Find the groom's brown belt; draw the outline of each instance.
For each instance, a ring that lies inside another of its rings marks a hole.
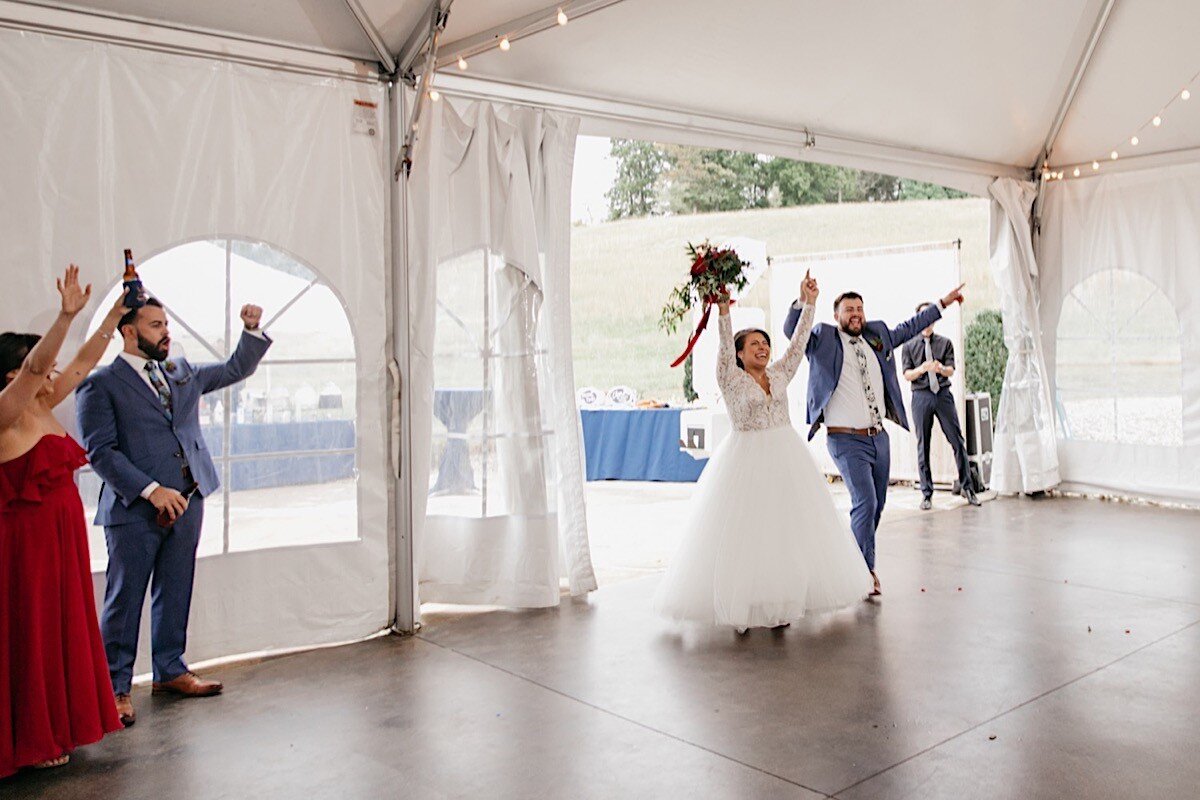
[[[844,434],[866,436],[874,436],[883,432],[883,427],[873,428],[855,428],[845,427],[827,426],[827,433],[832,434]]]

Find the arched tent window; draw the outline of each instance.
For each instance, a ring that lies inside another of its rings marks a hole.
[[[1065,298],[1057,330],[1056,384],[1063,438],[1074,440],[1177,447],[1182,445],[1182,412],[1180,324],[1172,301],[1148,279],[1132,272],[1113,269],[1092,275],[1076,285]]]
[[[356,356],[353,332],[343,305],[332,289],[310,268],[270,245],[229,238],[185,243],[156,254],[137,267],[146,290],[164,303],[169,317],[172,340],[171,356],[199,363],[226,360],[243,330],[238,313],[245,302],[264,307],[263,327],[275,342],[254,375],[242,383],[205,396],[201,404],[202,430],[221,477],[222,490],[206,499],[205,518],[198,554],[203,557],[232,552],[353,540],[358,538],[356,447]],[[99,492],[99,477],[85,469],[80,476],[81,491],[91,519]],[[103,568],[106,552],[102,527],[92,529],[93,568]],[[99,306],[92,330],[121,290],[118,283]],[[122,347],[116,337],[101,364],[110,363]]]

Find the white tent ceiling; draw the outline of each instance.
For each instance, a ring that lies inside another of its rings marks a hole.
[[[1125,160],[1109,169],[1200,157],[1200,102],[1174,104],[1164,126],[1143,131],[1136,149],[1127,140],[1197,75],[1200,62],[1193,40],[1200,29],[1200,4],[1186,0],[1017,0],[916,0],[873,4],[801,0],[606,0],[568,0],[553,6],[542,0],[453,0],[438,55],[445,66],[434,82],[452,91],[569,107],[589,116],[617,121],[614,133],[636,131],[638,123],[649,123],[648,134],[674,129],[684,141],[689,126],[727,135],[731,145],[800,154],[806,129],[814,134],[817,146],[806,157],[838,163],[912,164],[977,176],[1023,173],[1036,163],[1056,130],[1051,165],[1088,164],[1117,147]],[[65,7],[101,16],[127,18],[373,62],[393,57],[428,25],[430,0],[82,0],[78,2],[0,2],[0,6]],[[523,29],[530,19],[552,19],[560,6],[574,17],[566,27],[535,25],[533,34]],[[507,34],[514,40],[510,52],[481,48]],[[465,74],[452,65],[460,51],[471,59]]]

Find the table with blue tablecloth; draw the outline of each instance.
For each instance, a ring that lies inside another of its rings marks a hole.
[[[695,459],[680,449],[680,417],[683,409],[586,409],[581,412],[588,481],[605,480],[695,482],[699,477],[708,459]]]

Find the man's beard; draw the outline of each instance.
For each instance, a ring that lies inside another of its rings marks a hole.
[[[146,339],[139,334],[138,337],[138,348],[148,359],[159,362],[165,361],[169,354],[169,340],[167,340],[168,347],[160,348],[161,340],[158,344]]]
[[[849,324],[842,324],[839,326],[842,331],[848,335],[853,336],[860,336],[863,331],[863,326],[861,322],[857,331],[851,329]]]

